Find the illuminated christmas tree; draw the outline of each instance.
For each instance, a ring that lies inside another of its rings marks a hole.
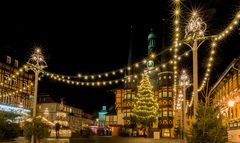
[[[154,122],[156,121],[158,114],[158,110],[159,108],[157,98],[155,98],[152,86],[148,75],[143,75],[139,87],[138,85],[138,89],[137,94],[135,98],[135,102],[133,110],[133,117],[136,121],[137,123],[141,124],[144,129],[144,126],[147,130],[149,136],[150,134],[150,129],[153,123]]]

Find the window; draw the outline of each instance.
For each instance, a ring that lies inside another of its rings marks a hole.
[[[167,92],[163,92],[163,96],[161,97],[167,97]]]
[[[169,117],[172,117],[173,116],[173,112],[171,111],[169,111]]]
[[[14,65],[17,69],[18,67],[18,60],[14,60]]]
[[[166,117],[167,115],[167,111],[163,111],[163,117]]]
[[[168,92],[168,97],[172,97],[172,92]]]
[[[4,74],[4,82],[8,84],[10,84],[10,80],[8,80],[9,78],[9,74]]]
[[[15,78],[12,79],[12,84],[13,86],[17,86],[17,79]]]
[[[11,64],[11,57],[9,56],[7,56],[6,62],[9,64]]]
[[[162,112],[160,112],[159,115],[159,117],[162,117]]]
[[[162,92],[160,90],[159,94],[159,98],[162,98]]]
[[[27,85],[27,80],[24,80],[23,83],[23,87],[27,87],[28,83]]]

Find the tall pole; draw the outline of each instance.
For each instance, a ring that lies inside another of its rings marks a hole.
[[[34,95],[33,110],[33,120],[36,116],[36,112],[37,104],[37,100],[38,86],[38,81],[39,71],[37,70],[33,70],[35,73],[35,81],[34,85],[35,83],[34,90]],[[34,143],[34,135],[32,135],[31,142],[32,143]]]
[[[37,69],[35,72],[35,81],[34,94],[34,101],[33,106],[34,104],[33,109],[33,118],[37,117],[36,116],[37,101],[38,87],[38,82],[39,72]]]
[[[185,131],[186,121],[186,116],[185,112],[186,104],[186,85],[184,82],[183,87],[183,110],[182,108],[183,114],[183,133]],[[185,134],[183,135],[184,143],[186,143],[186,138]]]
[[[195,118],[197,114],[198,100],[198,50],[197,52],[198,48],[198,44],[196,38],[193,43],[192,49],[193,53],[193,85],[194,101],[194,116]]]
[[[189,83],[190,81],[188,76],[185,70],[184,69],[180,77],[180,84],[182,87],[182,93],[183,93],[182,97],[183,95],[182,99],[183,97],[182,102],[182,111],[181,109],[182,113],[182,132],[183,136],[182,141],[185,143],[186,143],[186,137],[184,133],[184,132],[186,129],[186,115],[185,111],[186,107],[186,90],[189,86],[190,88]]]
[[[187,38],[187,42],[186,44],[191,47],[193,54],[193,84],[194,102],[194,118],[196,118],[198,105],[198,58],[197,51],[199,46],[204,42],[204,38],[205,38],[204,34],[206,30],[207,26],[205,22],[204,23],[201,17],[200,18],[196,11],[193,11],[192,15],[185,29],[185,38]],[[192,42],[193,40],[193,45],[190,45],[189,42]],[[200,41],[199,45],[198,42],[198,41]]]
[[[31,56],[28,63],[30,66],[29,65],[29,70],[32,70],[35,74],[35,78],[34,93],[33,110],[32,122],[34,127],[34,121],[33,123],[34,118],[36,118],[37,111],[36,113],[37,107],[37,102],[38,86],[38,79],[39,75],[42,71],[43,69],[47,67],[47,63],[45,62],[44,57],[42,54],[41,50],[38,48],[37,47],[34,51],[34,52]],[[33,133],[31,139],[31,143],[34,143],[35,142],[35,138]]]

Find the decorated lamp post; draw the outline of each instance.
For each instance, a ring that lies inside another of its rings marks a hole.
[[[189,86],[190,88],[190,81],[188,76],[185,70],[183,70],[181,75],[180,78],[180,86],[182,86],[183,94],[183,102],[182,113],[183,119],[182,123],[183,131],[185,130],[186,124],[186,115],[185,111],[186,107],[186,90]],[[187,137],[183,136],[184,140],[184,142],[186,142],[186,138]]]
[[[185,44],[189,46],[192,50],[193,54],[193,84],[194,102],[194,116],[196,116],[197,112],[196,114],[198,103],[198,55],[197,51],[199,47],[205,40],[206,39],[204,35],[207,25],[203,22],[202,18],[200,18],[197,12],[193,12],[191,17],[185,29],[185,36],[187,40],[187,41]]]
[[[34,52],[31,56],[28,62],[29,66],[29,69],[27,70],[32,70],[35,74],[34,92],[33,109],[33,120],[36,116],[37,101],[38,85],[38,81],[39,75],[43,70],[43,69],[47,67],[47,63],[45,62],[44,57],[42,53],[40,48],[36,48],[34,51]],[[34,143],[34,136],[33,134],[31,141],[31,143]]]

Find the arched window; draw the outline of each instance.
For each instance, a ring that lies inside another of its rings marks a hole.
[[[18,82],[17,84],[17,79],[15,78],[12,79],[12,84],[13,86],[17,86]]]
[[[9,76],[10,75],[6,73],[5,75],[4,73],[4,83],[9,84],[10,84]]]
[[[24,80],[23,83],[23,87],[27,87],[28,85],[28,84],[27,80]]]

